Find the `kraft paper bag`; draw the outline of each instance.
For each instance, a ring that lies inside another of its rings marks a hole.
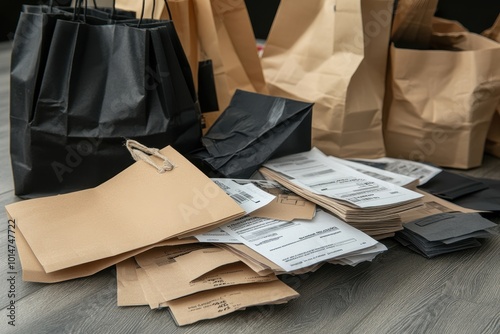
[[[265,94],[268,92],[257,51],[256,41],[244,0],[193,0],[195,5],[201,53],[204,57],[212,60],[219,111],[204,114],[209,129],[217,118],[228,106],[232,97],[237,89]]]
[[[54,283],[84,277],[89,276],[114,265],[129,258],[153,248],[171,245],[194,243],[199,242],[194,238],[172,239],[164,241],[145,247],[137,249],[114,256],[91,262],[48,273],[46,273],[43,267],[40,263],[19,229],[16,229],[16,244],[22,268],[22,280],[27,281],[46,283]]]
[[[468,32],[454,33],[442,33],[434,32],[432,38],[432,50],[403,49],[393,44],[390,49],[391,65],[391,76],[390,81],[392,98],[389,103],[385,139],[387,154],[393,157],[429,162],[440,166],[466,169],[479,166],[482,161],[486,136],[493,114],[500,97],[500,68],[497,63],[500,58],[500,45],[480,35]]]
[[[385,155],[382,127],[382,109],[385,86],[387,55],[393,8],[393,0],[315,0],[309,1],[290,0],[281,2],[264,48],[262,64],[270,95],[315,102],[313,110],[312,139],[314,145],[326,154],[341,157],[380,157]]]
[[[148,301],[147,301],[142,288],[136,269],[138,265],[133,257],[116,264],[117,293],[117,306],[133,306],[148,305]]]
[[[222,287],[220,288],[197,293],[170,301],[167,303],[170,312],[174,320],[178,326],[182,326],[194,323],[201,320],[217,318],[224,315],[253,306],[283,304],[291,300],[299,297],[299,293],[280,280],[276,280],[270,282],[246,284]]]
[[[207,130],[229,104],[231,98],[237,89],[267,94],[267,88],[257,50],[256,42],[250,20],[244,0],[169,0],[168,3],[177,32],[191,65],[194,80],[197,76],[198,61],[210,59],[212,63],[219,110],[204,114]],[[142,8],[142,0],[117,0],[115,5],[119,8],[133,10],[139,13]],[[169,19],[168,9],[163,1],[156,1],[153,18]],[[153,0],[145,0],[145,16],[153,11]]]
[[[171,238],[196,234],[203,228],[216,227],[241,216],[245,213],[229,196],[181,155],[169,146],[160,151],[143,147],[139,144],[131,145],[130,141],[126,143],[136,159],[141,159],[113,178],[94,188],[66,194],[23,201],[6,206],[7,212],[25,238],[27,243],[46,273],[56,272],[60,270],[117,256],[124,253],[140,249]]]
[[[500,103],[495,113],[492,120],[487,137],[485,148],[486,152],[500,158]],[[493,26],[482,33],[485,36],[500,43],[500,14],[499,14]]]

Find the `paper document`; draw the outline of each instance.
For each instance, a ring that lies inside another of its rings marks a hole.
[[[233,237],[223,230],[219,228],[214,229],[214,230],[194,236],[199,242],[221,243],[241,243],[238,239]]]
[[[405,175],[411,177],[418,178],[420,185],[424,184],[442,171],[442,169],[432,166],[418,162],[403,159],[399,159],[384,157],[385,158],[371,159],[352,159],[355,161],[366,164],[388,171],[399,174]]]
[[[267,258],[289,272],[369,247],[374,246],[378,242],[366,234],[343,222],[339,219],[323,211],[318,211],[312,221],[295,220],[291,222],[261,218],[249,217],[244,217],[221,227],[225,231],[249,247]]]
[[[252,196],[251,200],[242,201],[241,207],[251,216],[290,221],[294,219],[313,219],[316,209],[315,204],[293,193],[275,181],[266,180],[234,179],[211,179],[223,189],[229,188],[226,192],[229,196],[235,199],[232,194],[236,194],[238,198],[244,197],[246,199]],[[223,243],[240,243],[240,241],[219,228],[215,228],[214,230],[196,235],[195,238],[200,242]],[[237,191],[230,189],[252,189],[251,195],[247,194],[242,195]],[[259,205],[263,205],[261,208],[255,209]],[[259,191],[254,193],[255,188]],[[263,193],[268,195],[261,195]]]
[[[275,199],[275,196],[268,193],[260,189],[251,183],[241,184],[230,179],[216,178],[212,178],[212,181],[216,184],[230,196],[248,214],[258,209],[263,207]]]
[[[328,261],[328,263],[354,266],[362,262],[368,261],[372,261],[376,256],[383,252],[388,250],[386,246],[380,243],[360,251],[355,255],[349,255],[345,257]]]
[[[409,190],[364,174],[342,164],[336,162],[330,159],[314,147],[311,151],[292,155],[270,161],[263,166],[287,176],[291,182],[302,188],[306,189],[316,194],[327,196],[334,199],[346,201],[358,207],[362,208],[377,207],[396,204],[414,200],[423,196]]]
[[[290,221],[296,219],[304,219],[309,220],[313,218],[316,211],[316,204],[303,198],[284,187],[277,182],[269,180],[251,180],[233,179],[234,182],[241,184],[246,184],[250,183],[263,190],[277,197],[275,199],[265,206],[251,213],[250,216],[276,219]]]
[[[352,161],[331,156],[328,158],[338,163],[343,164],[356,170],[357,171],[375,178],[381,180],[403,187],[407,186],[411,186],[416,187],[419,183],[418,178],[396,173],[382,169],[378,168],[359,162]]]

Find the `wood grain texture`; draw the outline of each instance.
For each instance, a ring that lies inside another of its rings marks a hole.
[[[16,327],[7,326],[8,288],[7,217],[3,208],[0,217],[3,223],[0,228],[0,270],[2,277],[0,287],[0,333],[208,333],[384,333],[465,333],[500,333],[500,236],[486,240],[481,248],[453,253],[429,260],[410,251],[391,239],[383,240],[390,250],[369,263],[363,263],[355,267],[332,265],[325,265],[316,272],[298,276],[281,276],[282,280],[299,292],[302,296],[284,305],[252,307],[220,318],[201,322],[185,327],[177,327],[167,310],[151,310],[147,307],[116,307],[116,281],[114,268],[110,268],[90,277],[54,284],[43,284],[21,281],[20,273],[16,275]],[[0,44],[0,203],[2,207],[19,199],[14,196],[8,149],[8,92],[10,43]],[[500,179],[500,159],[485,155],[482,167],[468,171],[459,171],[470,175]],[[16,266],[21,266],[16,257]]]
[[[9,96],[10,76],[9,78],[10,70],[10,42],[6,43],[0,43],[0,139],[0,189],[0,194],[7,192],[13,188],[12,172],[10,167],[9,140]]]

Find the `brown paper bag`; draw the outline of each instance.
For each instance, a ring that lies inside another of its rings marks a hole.
[[[112,266],[131,257],[140,253],[156,247],[166,246],[175,243],[176,239],[172,239],[114,256],[91,262],[52,272],[46,273],[44,269],[31,249],[28,243],[22,234],[20,230],[16,230],[16,244],[22,268],[22,277],[24,281],[28,281],[44,283],[54,283],[92,275],[104,269]],[[193,242],[192,239],[182,239],[183,243]],[[198,242],[195,238],[194,242]]]
[[[161,296],[158,300],[165,302],[199,292],[231,285],[261,282],[267,282],[278,279],[274,274],[261,276],[244,264],[230,251],[216,247],[205,246],[205,248],[192,250],[184,248],[174,247],[157,248],[134,257],[138,264],[146,273],[154,286]],[[200,266],[205,267],[198,272],[205,271],[201,275],[191,276],[189,271]],[[213,258],[208,253],[218,251],[220,255]],[[220,253],[225,253],[225,259],[221,258]]]
[[[212,319],[252,306],[263,305],[282,304],[299,297],[298,293],[280,280],[275,280],[270,282],[245,284],[241,285],[228,286],[193,294],[189,296],[170,301],[167,304],[174,319],[177,325],[181,326],[189,324],[205,319]]]
[[[140,283],[136,269],[138,266],[134,258],[130,258],[116,264],[117,292],[117,306],[131,306],[148,305],[148,301],[147,301]]]
[[[139,161],[111,179],[95,188],[62,195],[22,201],[6,206],[7,211],[24,237],[30,249],[46,273],[56,272],[61,270],[111,258],[119,257],[124,253],[136,251],[170,238],[198,233],[200,229],[218,226],[243,215],[244,211],[214,183],[170,146],[160,151],[174,167],[162,173],[143,161]],[[141,152],[133,151],[135,155]],[[149,158],[154,165],[153,158]]]
[[[491,119],[500,97],[500,68],[497,63],[500,58],[500,48],[498,44],[479,35],[467,32],[457,33],[435,33],[432,38],[434,50],[426,50],[404,49],[391,45],[390,55],[391,59],[390,74],[391,94],[392,98],[387,106],[389,110],[385,132],[386,149],[389,156],[433,163],[440,166],[459,168],[472,168],[481,164],[486,136]]]
[[[264,48],[262,64],[269,91],[273,95],[314,102],[312,143],[326,154],[343,157],[381,157],[385,154],[382,131],[382,107],[385,85],[387,55],[393,4],[393,0],[315,0],[311,1],[290,0],[281,2]]]
[[[195,5],[201,53],[203,58],[212,60],[215,80],[219,111],[211,113],[204,113],[208,129],[220,114],[229,104],[232,97],[237,89],[266,94],[267,89],[257,51],[256,41],[244,0],[193,0]]]
[[[208,59],[212,60],[219,111],[204,114],[208,130],[220,113],[226,109],[236,89],[266,94],[267,90],[257,50],[256,41],[244,0],[169,0],[168,3],[174,23],[185,52],[189,60],[195,82],[197,81],[197,75],[198,61]],[[134,10],[139,16],[143,5],[141,0],[116,0],[116,6],[123,9]],[[163,1],[156,1],[154,12],[154,18],[169,19],[168,12]],[[153,7],[153,0],[146,0],[145,17],[150,17]]]
[[[496,111],[498,111],[494,114],[489,130],[485,146],[485,150],[486,152],[500,158],[500,104],[499,104]],[[481,34],[487,37],[500,43],[500,14],[499,14],[493,26],[489,29],[486,30]]]

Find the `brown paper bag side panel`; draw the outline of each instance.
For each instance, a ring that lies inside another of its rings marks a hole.
[[[313,115],[313,144],[327,154],[345,157],[379,157],[385,155],[382,129],[382,106],[383,102],[389,33],[392,14],[392,1],[350,1],[346,6],[358,6],[357,10],[351,7],[345,14],[341,9],[346,5],[343,1],[337,3],[337,17],[334,12],[326,10],[331,2],[318,0],[313,2],[298,2],[289,1],[282,3],[277,13],[265,47],[262,62],[270,93],[274,95],[301,99],[314,102]],[[373,33],[376,27],[377,34]]]
[[[168,302],[168,305],[178,325],[183,326],[200,320],[215,318],[251,306],[269,304],[282,303],[299,296],[299,294],[282,282],[278,280],[273,282],[248,284],[237,286],[226,287],[210,291],[203,292]]]
[[[136,261],[132,257],[116,264],[117,288],[117,306],[130,306],[149,305],[144,295],[136,270]]]
[[[115,177],[96,188],[64,195],[41,198],[15,203],[6,207],[9,213],[13,218],[47,273],[114,256],[153,244],[165,239],[189,233],[201,228],[221,224],[225,221],[234,219],[234,215],[243,215],[241,208],[216,185],[173,149],[169,147],[161,151],[177,166],[171,171],[161,174],[143,162],[137,162]]]
[[[414,50],[391,47],[392,97],[385,135],[388,156],[430,162],[444,167],[469,168],[480,165],[487,130],[500,96],[500,68],[492,66],[495,57],[500,57],[500,48],[495,49],[490,42],[478,35],[462,33],[466,40],[459,43],[473,47],[487,47],[478,52],[468,51],[463,52]]]

